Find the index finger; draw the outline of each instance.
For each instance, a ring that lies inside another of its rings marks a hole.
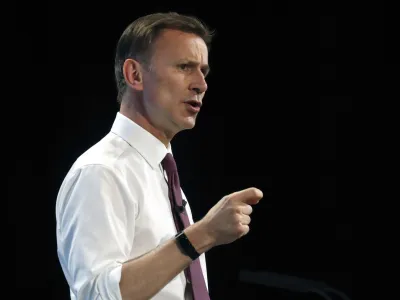
[[[257,204],[261,199],[263,195],[262,191],[256,188],[252,187],[230,194],[229,197],[234,201],[236,201],[244,203],[251,205]]]

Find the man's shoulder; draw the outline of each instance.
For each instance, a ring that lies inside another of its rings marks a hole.
[[[71,168],[73,170],[84,168],[96,165],[112,168],[113,166],[118,160],[126,149],[118,140],[108,133],[107,135],[95,144],[90,147],[77,157]]]
[[[143,159],[136,149],[131,146],[123,139],[114,133],[110,132],[95,144],[90,147],[79,156],[73,163],[67,174],[78,173],[85,169],[94,171],[99,170],[111,172],[117,174],[124,174],[127,170],[132,168],[136,169],[140,167],[142,164]]]

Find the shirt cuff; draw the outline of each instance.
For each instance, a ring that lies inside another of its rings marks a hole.
[[[99,289],[104,288],[104,290],[100,290],[99,293],[101,295],[101,299],[103,299],[103,295],[106,296],[106,299],[118,300],[122,300],[119,283],[121,278],[122,264],[116,263],[115,265],[111,267],[108,271],[103,274],[104,276],[101,281],[103,281],[103,284],[99,284]]]

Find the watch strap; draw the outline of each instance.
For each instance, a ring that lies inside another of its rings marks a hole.
[[[184,232],[183,230],[175,235],[175,238],[180,249],[184,254],[188,256],[193,260],[197,259],[200,255],[193,246]]]

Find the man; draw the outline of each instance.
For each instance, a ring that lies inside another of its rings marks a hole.
[[[100,141],[79,157],[66,176],[58,194],[56,208],[58,256],[70,288],[71,299],[161,299],[165,300],[182,299],[209,300],[205,259],[205,252],[218,245],[230,243],[248,233],[252,208],[262,197],[262,192],[254,187],[224,197],[199,221],[194,224],[189,204],[183,205],[187,200],[179,185],[178,175],[169,169],[174,164],[170,142],[178,132],[194,127],[207,87],[205,79],[209,71],[208,54],[211,34],[208,28],[195,18],[174,13],[158,13],[139,18],[126,28],[119,41],[116,50],[115,70],[120,108],[110,132]],[[190,225],[178,227],[177,219],[188,217]],[[174,192],[173,184],[178,185],[179,193]],[[182,205],[172,202],[180,200]]]

